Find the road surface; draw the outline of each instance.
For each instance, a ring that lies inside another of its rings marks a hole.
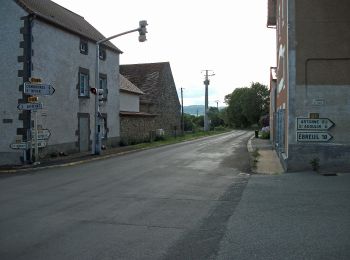
[[[249,164],[246,143],[252,132],[242,131],[234,131],[229,133],[194,141],[152,149],[74,166],[44,170],[0,179],[0,259],[36,259],[207,259],[215,258],[218,254],[220,244],[226,232],[228,222],[240,200],[249,178]]]

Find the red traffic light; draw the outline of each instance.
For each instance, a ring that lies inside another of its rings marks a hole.
[[[91,93],[95,95],[97,94],[97,89],[92,87],[91,86],[90,91]]]

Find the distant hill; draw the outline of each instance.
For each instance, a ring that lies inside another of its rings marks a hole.
[[[188,114],[195,115],[197,116],[198,113],[198,116],[202,115],[204,115],[204,105],[191,105],[189,106],[184,106],[184,113]]]
[[[184,106],[184,113],[193,115],[197,116],[197,115],[199,116],[204,115],[204,105],[191,105],[189,106]],[[219,107],[219,111],[220,110],[225,107]]]

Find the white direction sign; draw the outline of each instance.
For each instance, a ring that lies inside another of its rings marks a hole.
[[[333,136],[326,132],[320,132],[302,131],[298,131],[296,132],[297,136],[297,141],[300,142],[328,142],[331,138],[332,140]]]
[[[10,148],[15,149],[26,149],[24,150],[28,149],[28,143],[26,142],[22,142],[20,143],[16,143],[10,144]]]
[[[38,145],[38,148],[43,148],[47,146],[47,142],[44,140],[39,140],[37,141]],[[35,144],[34,140],[33,142],[32,140],[32,148],[34,148]]]
[[[51,134],[51,131],[50,133],[49,129],[38,129],[37,134],[37,139],[40,140],[45,140],[49,139],[49,138]],[[34,140],[35,135],[34,130],[32,130],[32,137]]]
[[[20,103],[22,104],[18,104],[17,108],[21,110],[36,110],[41,109],[43,108],[43,104],[41,103]]]
[[[297,118],[297,130],[309,130],[313,131],[322,130],[327,130],[333,126],[334,126],[334,122],[327,118],[312,119],[308,118]]]
[[[26,82],[25,84],[24,82],[24,93],[36,96],[41,95],[52,95],[55,91],[55,89],[50,85],[49,84],[33,83]]]
[[[16,143],[10,144],[10,148],[15,149],[25,149],[25,150],[30,148],[30,143],[28,142],[23,142],[19,143]],[[43,148],[47,146],[47,142],[44,140],[38,140],[38,148]],[[33,142],[32,140],[32,148],[34,148],[35,144],[34,140]]]

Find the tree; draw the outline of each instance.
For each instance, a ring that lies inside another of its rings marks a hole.
[[[208,117],[211,123],[210,124],[211,129],[215,129],[213,128],[220,126],[224,126],[225,124],[224,120],[222,119],[220,111],[215,107],[209,107],[208,113]]]
[[[226,113],[227,113],[228,124],[235,127],[247,127],[253,124],[258,124],[261,116],[268,114],[269,106],[269,92],[268,87],[260,83],[255,83],[253,82],[250,87],[236,88],[232,93],[225,96],[225,103],[228,105]]]

